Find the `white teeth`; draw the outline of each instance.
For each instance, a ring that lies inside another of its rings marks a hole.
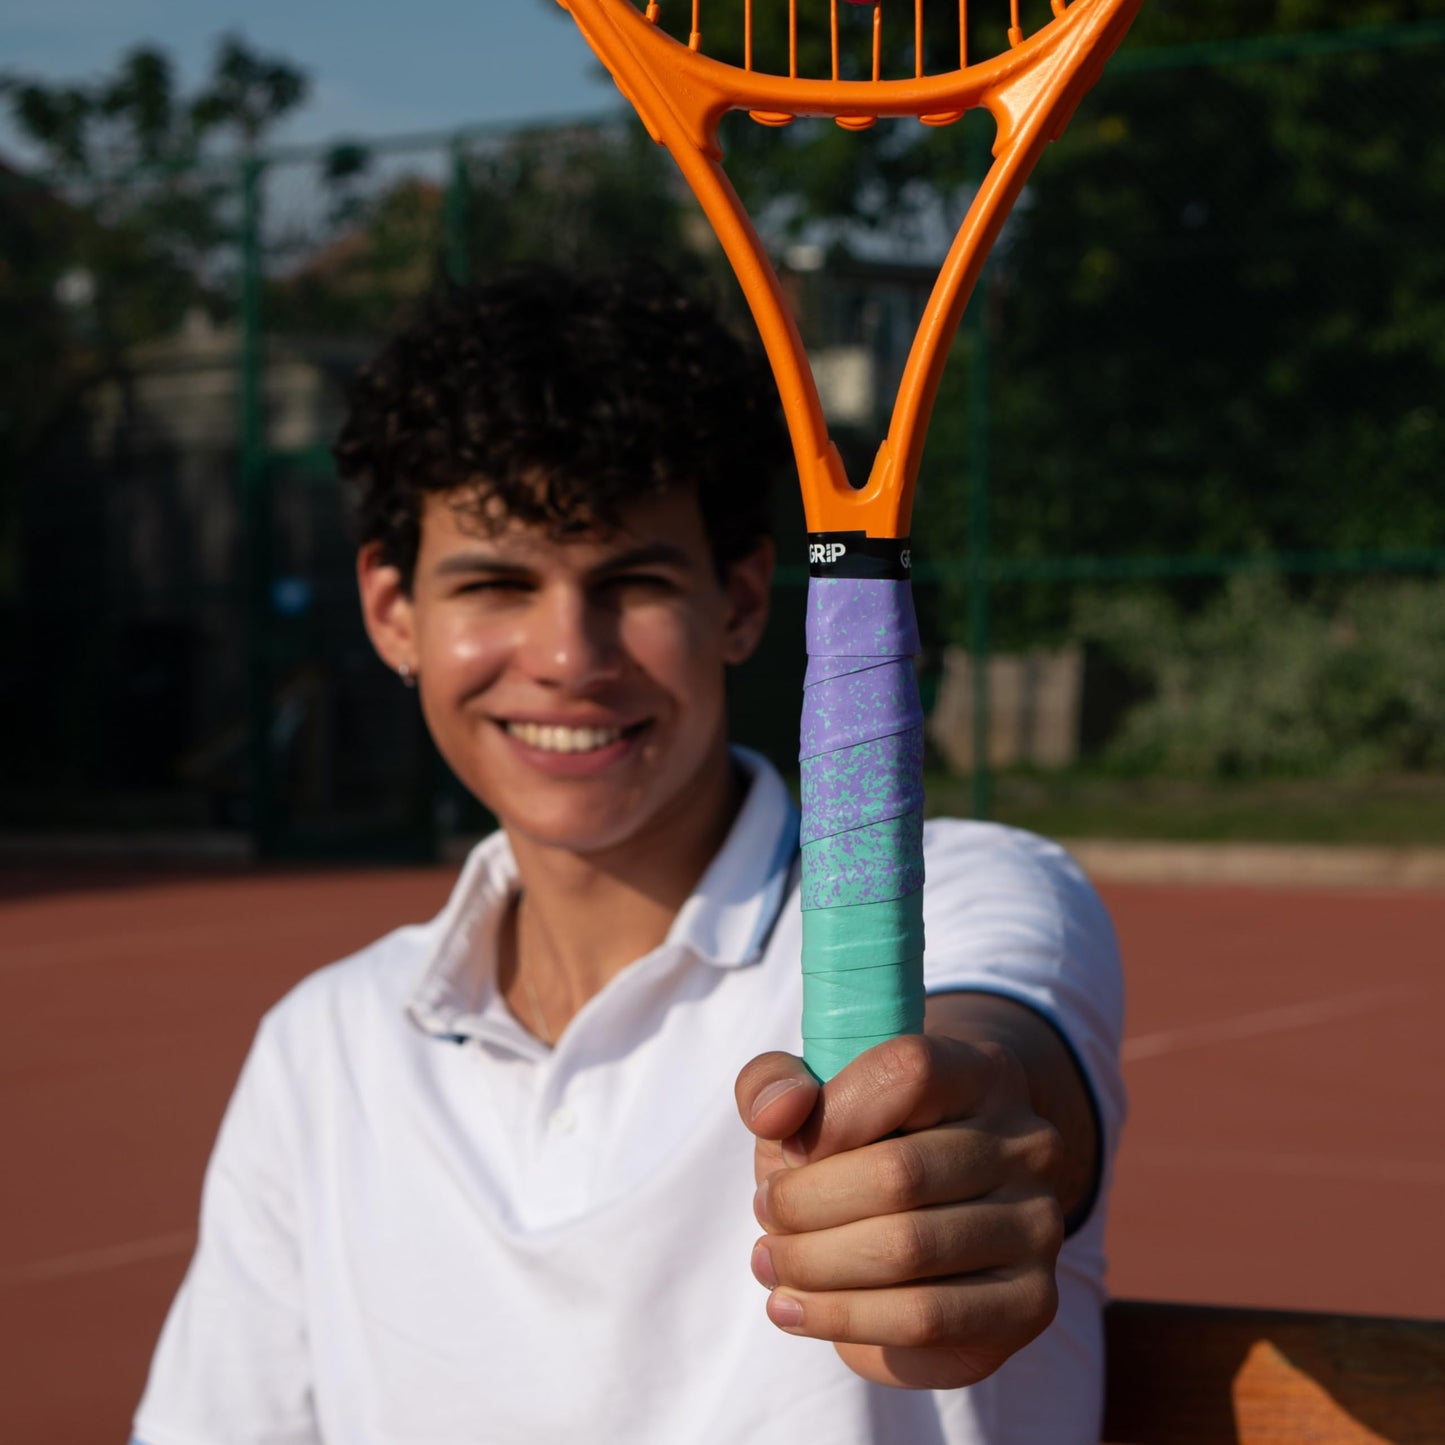
[[[622,736],[621,728],[583,727],[576,728],[558,725],[543,725],[527,722],[509,722],[505,725],[508,733],[530,746],[547,752],[573,753],[588,752],[610,745]]]

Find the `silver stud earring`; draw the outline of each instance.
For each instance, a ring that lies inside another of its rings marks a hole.
[[[397,668],[398,675],[405,686],[409,688],[414,688],[416,684],[414,672],[411,663],[403,662]]]

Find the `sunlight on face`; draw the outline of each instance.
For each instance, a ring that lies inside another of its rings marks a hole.
[[[699,507],[692,492],[681,488],[630,505],[615,532],[558,542],[537,526],[477,522],[474,498],[434,496],[427,499],[410,606],[422,706],[436,744],[461,780],[517,838],[591,855],[670,829],[686,833],[701,801],[720,794],[727,772],[724,682],[726,667],[749,654],[765,619],[769,566],[764,555],[735,564],[725,582],[716,575]]]

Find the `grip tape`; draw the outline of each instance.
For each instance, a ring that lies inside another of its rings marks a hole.
[[[802,877],[805,1063],[826,1081],[865,1049],[900,1033],[921,1031],[923,1018],[922,715],[913,663],[919,644],[909,582],[898,577],[812,576],[809,585],[807,628],[809,663],[805,684],[800,753],[802,769]]]

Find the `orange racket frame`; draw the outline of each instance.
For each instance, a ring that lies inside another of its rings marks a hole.
[[[657,26],[655,4],[644,13],[628,0],[561,0],[653,137],[670,151],[710,221],[745,293],[774,372],[793,443],[810,533],[862,531],[871,537],[907,537],[915,484],[929,420],[951,341],[988,252],[1046,143],[1059,135],[1137,13],[1141,0],[1052,0],[1053,18],[1035,34],[1023,37],[1014,0],[1008,50],[990,59],[943,74],[872,80],[813,79],[733,66],[701,53],[695,3],[692,42],[685,46]],[[997,121],[994,158],[941,268],[907,360],[889,427],[865,485],[855,490],[831,441],[801,337],[766,251],[721,164],[718,124],[729,110],[746,110],[764,124],[784,124],[795,116],[831,116],[850,129],[863,128],[879,116],[913,116],[932,124],[946,124],[980,105]],[[875,35],[881,22],[882,0],[874,0]]]

